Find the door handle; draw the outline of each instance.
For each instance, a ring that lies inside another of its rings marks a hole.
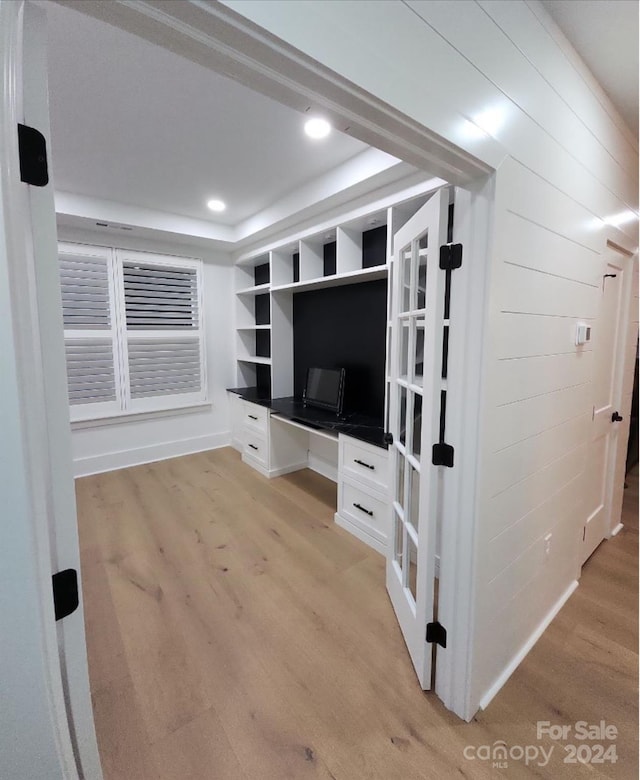
[[[612,422],[618,422],[623,421],[623,417],[619,415],[618,411],[617,411],[612,414],[611,419]]]

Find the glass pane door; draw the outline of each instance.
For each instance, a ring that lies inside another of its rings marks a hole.
[[[446,237],[447,193],[440,190],[394,236],[394,268],[390,353],[390,406],[389,425],[393,440],[390,451],[393,473],[391,481],[391,539],[387,560],[387,588],[420,683],[425,690],[431,683],[431,647],[425,643],[426,623],[432,620],[435,561],[435,515],[430,488],[431,458],[424,457],[438,437],[434,427],[435,352],[442,347],[442,311],[437,301],[443,299],[442,279],[439,270],[439,247]]]

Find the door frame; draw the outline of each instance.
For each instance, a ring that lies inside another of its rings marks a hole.
[[[605,540],[617,535],[623,527],[621,520],[627,445],[630,427],[631,398],[633,378],[630,386],[625,388],[625,375],[630,363],[630,352],[635,355],[638,335],[637,312],[635,322],[631,317],[635,289],[637,294],[638,254],[623,246],[616,235],[616,240],[606,236],[603,252],[603,268],[607,261],[607,253],[614,251],[625,272],[624,287],[621,293],[617,327],[621,329],[615,358],[614,377],[614,393],[619,411],[623,417],[623,424],[618,427],[615,440],[611,441],[616,451],[610,456],[607,470],[606,501],[609,511],[609,516],[605,528]]]
[[[191,3],[79,3],[68,1],[64,3],[178,52],[300,111],[319,107],[341,127],[351,126],[351,135],[460,186],[460,205],[454,240],[465,242],[465,262],[457,277],[461,292],[454,306],[470,305],[478,317],[465,335],[471,360],[455,356],[455,344],[450,344],[450,361],[461,361],[467,381],[454,391],[463,412],[448,434],[461,454],[459,473],[465,472],[464,492],[457,492],[457,475],[450,474],[444,483],[455,508],[443,533],[440,563],[440,620],[448,629],[448,644],[439,655],[436,693],[448,708],[467,721],[476,711],[469,698],[473,623],[473,568],[477,465],[477,416],[469,417],[468,408],[477,408],[483,385],[480,373],[484,329],[488,231],[492,194],[493,168],[283,43],[219,3],[211,10],[207,32],[188,23],[203,16],[203,9]],[[41,378],[40,391],[24,395],[23,444],[31,443],[25,471],[34,497],[49,501],[47,514],[41,516],[39,530],[32,528],[31,554],[38,573],[37,588],[42,614],[38,629],[47,665],[52,724],[56,732],[62,778],[76,778],[84,774],[94,780],[101,775],[91,709],[81,603],[78,611],[63,629],[54,623],[51,608],[51,561],[56,559],[57,539],[70,533],[62,515],[75,514],[70,446],[51,457],[49,435],[54,429],[59,436],[69,413],[56,371],[44,389],[44,359],[39,338],[29,341],[15,339],[16,369],[29,364]],[[39,273],[33,245],[38,240],[50,241],[55,212],[51,187],[45,188],[28,204],[17,174],[17,141],[4,146],[13,163],[5,172],[4,207],[11,207],[9,265],[34,287]],[[6,38],[12,45],[5,49],[4,68],[16,78],[23,68],[18,29],[27,6],[29,19],[40,19],[39,44],[40,87],[46,89],[46,53],[43,33],[45,12],[26,0],[2,4]],[[38,285],[36,308],[22,313],[27,327],[38,329],[41,313],[57,307],[56,289]],[[67,712],[63,682],[69,670],[59,666],[72,658],[80,679]],[[3,92],[4,128],[15,128],[23,118],[10,94]],[[74,740],[68,715],[88,712],[83,735]],[[482,278],[471,297],[471,278]],[[494,144],[494,158],[500,158],[498,146]],[[57,356],[49,355],[49,370]],[[48,125],[48,116],[38,119]],[[48,126],[39,128],[48,136]]]
[[[2,124],[0,132],[4,154],[0,175],[1,206],[3,210],[5,257],[0,258],[9,281],[10,304],[6,313],[11,322],[6,331],[12,335],[14,360],[2,368],[15,377],[19,394],[15,417],[17,422],[16,439],[9,441],[17,456],[23,451],[22,471],[27,490],[28,510],[21,532],[28,538],[31,551],[30,567],[22,572],[17,586],[37,592],[38,608],[30,616],[30,629],[37,634],[45,683],[41,700],[32,692],[36,702],[48,715],[52,748],[31,751],[36,759],[54,761],[62,778],[101,780],[102,772],[97,745],[90,694],[81,587],[78,608],[63,620],[55,621],[51,574],[64,569],[76,569],[80,580],[80,559],[71,454],[71,443],[57,262],[55,210],[52,181],[40,188],[21,182],[18,143],[18,123],[38,128],[50,150],[46,46],[46,13],[33,2],[0,3],[0,29],[3,38],[0,92]],[[33,777],[46,770],[44,766],[33,769]],[[21,598],[15,601],[24,609]]]

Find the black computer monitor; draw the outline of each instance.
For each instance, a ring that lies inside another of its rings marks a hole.
[[[313,367],[308,369],[303,398],[305,405],[317,407],[333,411],[339,416],[342,412],[344,392],[345,368],[330,369]]]

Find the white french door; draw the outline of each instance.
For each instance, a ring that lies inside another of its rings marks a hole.
[[[446,400],[445,366],[443,362],[445,331],[445,272],[439,268],[440,246],[446,242],[448,209],[448,192],[442,188],[395,234],[392,280],[392,330],[390,364],[390,409],[389,428],[393,438],[391,449],[391,541],[387,552],[386,586],[422,689],[431,688],[432,646],[426,639],[426,626],[433,621],[438,499],[438,479],[441,468],[432,464],[432,446],[443,441],[443,428]]]

